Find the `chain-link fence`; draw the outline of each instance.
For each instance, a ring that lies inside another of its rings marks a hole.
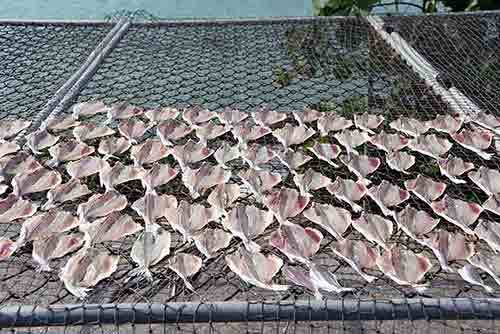
[[[367,19],[350,17],[231,21],[132,23],[116,45],[75,89],[71,89],[54,110],[69,114],[71,103],[99,100],[109,104],[123,102],[149,108],[164,106],[184,107],[198,105],[214,111],[229,107],[251,112],[264,105],[279,111],[299,111],[308,106],[326,113],[336,113],[348,118],[366,112],[384,116],[383,130],[390,131],[389,123],[401,116],[428,121],[441,114],[450,114],[455,111],[381,35]],[[305,289],[294,287],[284,292],[267,291],[245,283],[225,265],[224,255],[236,250],[241,242],[234,240],[223,253],[204,262],[202,270],[191,279],[196,292],[188,291],[173,272],[161,264],[153,268],[153,283],[130,279],[132,236],[99,246],[121,258],[117,271],[93,289],[87,301],[89,307],[73,305],[79,301],[67,291],[59,279],[57,271],[39,273],[33,264],[29,245],[0,263],[0,281],[1,325],[29,327],[29,331],[100,332],[251,332],[440,333],[494,333],[498,315],[498,289],[491,293],[467,283],[456,273],[443,272],[435,259],[433,268],[425,277],[430,286],[421,296],[413,289],[398,285],[378,271],[369,272],[378,279],[368,284],[348,265],[334,256],[329,247],[335,239],[324,232],[325,238],[313,260],[325,266],[339,278],[343,285],[355,288],[354,293],[326,294],[327,300],[316,302]],[[110,30],[111,26],[44,26],[0,24],[0,37],[6,47],[1,50],[0,109],[2,118],[29,118],[34,116],[83,63],[92,50]],[[397,17],[384,18],[385,28],[391,27],[441,74],[440,81],[446,89],[451,84],[486,112],[499,116],[498,59],[500,52],[500,13],[472,15]],[[455,184],[440,174],[436,161],[414,152],[417,161],[409,174],[397,172],[386,164],[383,153],[364,143],[358,150],[383,162],[371,179],[375,184],[387,179],[404,189],[404,182],[421,174],[447,184],[446,194],[480,204],[488,197],[473,183]],[[499,169],[500,159],[492,147],[493,159],[486,160],[455,144],[449,153],[480,166]],[[303,167],[313,169],[334,180],[337,176],[349,179],[350,171],[344,166],[336,169],[321,161],[313,159]],[[403,244],[415,252],[434,259],[432,252],[398,230],[390,240],[390,244]],[[175,194],[178,199],[191,199],[179,177],[160,189],[159,194]],[[314,201],[351,209],[324,190],[314,191]],[[140,184],[131,183],[119,189],[131,203],[144,194]],[[21,227],[20,223],[0,224],[0,235],[15,239]],[[407,204],[432,214],[430,207],[413,198],[396,209],[403,209]],[[270,238],[268,231],[258,239],[265,253],[279,253],[265,242]],[[194,245],[182,245],[180,240],[174,240],[172,246],[190,254],[198,252]],[[368,197],[358,203],[368,212],[377,213],[379,209]],[[268,135],[257,142],[271,147],[279,143]],[[312,226],[308,220],[301,216],[291,219],[302,226]],[[349,229],[349,239],[363,239],[357,231]],[[282,180],[285,187],[294,187],[292,176]],[[54,269],[63,266],[67,257],[53,262]],[[475,240],[477,249],[486,250],[486,242]],[[496,285],[488,275],[481,274],[487,285]],[[271,164],[269,170],[283,172],[283,166]],[[495,215],[484,211],[483,218],[496,221]],[[279,274],[274,280],[284,284],[285,277]],[[454,227],[443,223],[441,227],[454,231]],[[136,218],[136,213],[127,207],[126,212]],[[243,198],[241,203],[251,203],[252,198]],[[102,190],[94,179],[95,191]],[[216,148],[220,140],[209,144]]]

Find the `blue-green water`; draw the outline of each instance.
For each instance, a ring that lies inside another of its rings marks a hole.
[[[7,19],[103,19],[106,15],[121,9],[132,10],[143,9],[156,16],[164,18],[224,18],[247,17],[278,16],[307,16],[312,14],[312,7],[311,0],[0,0],[0,18]]]

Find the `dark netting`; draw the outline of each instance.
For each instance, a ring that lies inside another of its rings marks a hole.
[[[348,118],[366,112],[383,115],[386,119],[381,129],[393,133],[388,124],[400,116],[429,120],[452,111],[388,45],[363,17],[328,19],[233,23],[175,24],[137,24],[132,26],[113,52],[106,58],[74,101],[102,100],[107,103],[126,102],[144,107],[200,105],[212,110],[230,107],[253,112],[262,104],[281,111],[296,111],[308,106],[327,113],[336,113]],[[315,302],[305,289],[297,287],[279,293],[256,288],[244,282],[227,267],[223,256],[235,251],[241,242],[233,238],[229,247],[215,257],[204,262],[202,270],[190,279],[196,292],[189,291],[175,274],[167,268],[165,260],[152,268],[155,280],[151,283],[130,278],[130,271],[135,267],[129,253],[135,236],[116,242],[103,243],[99,246],[121,257],[117,272],[94,287],[86,303],[143,303],[244,301],[274,303]],[[378,321],[378,313],[368,308],[343,310],[335,322],[313,321],[297,322],[292,319],[268,322],[254,319],[245,322],[196,324],[196,313],[192,318],[193,324],[105,325],[97,321],[91,326],[72,326],[59,330],[66,332],[152,332],[231,333],[235,332],[350,333],[495,333],[497,323],[472,307],[457,307],[457,322],[447,314],[429,321],[413,318],[410,308],[404,321]],[[378,280],[368,284],[348,265],[333,255],[329,247],[335,239],[323,230],[325,238],[313,261],[324,265],[337,275],[343,286],[355,288],[355,292],[341,295],[325,292],[325,297],[355,301],[374,299],[391,306],[391,298],[400,298],[410,303],[420,297],[457,297],[472,298],[499,297],[498,288],[490,295],[481,287],[469,285],[457,274],[442,271],[433,253],[415,242],[399,230],[394,235],[390,244],[404,244],[416,253],[423,253],[432,260],[433,267],[424,280],[431,283],[429,289],[419,297],[414,289],[398,285],[378,271],[369,272]],[[53,272],[36,273],[29,245],[0,264],[0,304],[5,305],[29,304],[41,306],[78,303],[77,299],[66,290],[58,277],[58,270],[69,258],[52,261]],[[436,161],[412,151],[417,161],[408,174],[393,171],[386,163],[384,154],[370,145],[362,145],[357,151],[381,159],[382,165],[370,178],[375,185],[386,179],[404,189],[404,182],[422,174],[447,184],[447,195],[482,204],[488,197],[471,182],[456,186],[440,174]],[[331,178],[355,178],[344,165],[336,169],[316,158],[302,168],[311,168]],[[454,143],[451,153],[477,165],[500,169],[499,155],[488,161]],[[157,191],[191,201],[187,187],[177,178]],[[117,188],[131,203],[144,195],[142,185],[133,182]],[[257,239],[265,254],[274,253],[290,264],[288,260],[268,243],[270,233],[279,225],[275,222]],[[323,189],[312,192],[314,201],[350,209]],[[182,245],[178,234],[173,234],[172,250],[201,255],[194,245]],[[20,224],[0,224],[0,234],[14,238],[19,232]],[[464,86],[463,92],[473,98],[465,88],[481,77],[478,71],[457,81]],[[408,204],[431,213],[430,207],[413,197],[395,209],[400,210]],[[381,214],[380,209],[367,197],[358,203],[368,212]],[[285,167],[274,160],[266,168],[287,175]],[[85,181],[94,192],[103,192],[96,177]],[[236,143],[231,134],[209,143],[209,147],[218,147],[222,140]],[[316,141],[336,141],[332,138],[321,138],[317,135],[303,145],[304,150]],[[271,135],[256,142],[271,146],[279,144]],[[300,216],[291,220],[305,227],[314,225]],[[426,46],[438,45],[433,34],[426,34]],[[346,235],[353,239],[362,239],[361,235],[350,227]],[[290,175],[282,183],[285,187],[297,188]],[[439,227],[452,231],[457,228],[443,220]],[[245,195],[239,202],[253,204],[256,199]],[[143,220],[128,207],[125,211],[139,222]],[[495,286],[493,279],[482,273],[486,285]],[[475,240],[478,249],[487,250],[486,242]],[[276,283],[285,284],[284,276],[280,272],[275,278]],[[123,163],[131,163],[128,153],[120,157]],[[495,219],[494,215],[483,211],[482,218]],[[243,168],[241,161],[232,165],[235,171]],[[78,202],[67,206],[67,210],[75,210]],[[473,20],[474,16],[459,16],[465,20]],[[58,332],[55,327],[41,331]],[[397,18],[403,22],[418,19]],[[206,203],[206,196],[197,201]],[[231,181],[241,183],[237,176]],[[438,16],[428,19],[438,21]]]
[[[0,70],[0,118],[23,119],[29,119],[35,117],[57,90],[72,74],[76,72],[96,46],[106,35],[112,26],[87,26],[69,25],[65,26],[49,25],[24,25],[4,24],[0,23]]]
[[[500,84],[500,14],[495,13],[482,13],[471,15],[440,15],[401,17],[388,17],[384,19],[386,23],[392,25],[397,33],[398,33],[441,73],[443,81],[455,86],[471,99],[483,110],[498,115],[500,108],[500,103],[498,97],[498,88]]]

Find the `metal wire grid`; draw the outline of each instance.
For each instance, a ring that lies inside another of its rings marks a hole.
[[[213,110],[229,106],[250,110],[264,103],[283,111],[300,109],[305,105],[312,105],[326,112],[336,111],[348,117],[364,112],[381,113],[386,117],[385,130],[390,121],[402,115],[428,120],[440,113],[448,113],[448,108],[375,33],[362,19],[349,18],[312,23],[293,22],[281,24],[210,26],[134,26],[80,94],[77,101],[101,99],[109,103],[124,101],[144,106],[200,104]],[[147,302],[244,300],[291,301],[310,297],[299,287],[282,294],[273,293],[247,286],[225,267],[223,255],[208,261],[203,271],[193,278],[197,294],[189,293],[161,263],[155,267],[155,282],[148,284],[133,281],[126,283],[132,265],[128,257],[133,238],[104,245],[111,252],[122,256],[120,267],[112,278],[101,283],[93,292],[89,302]],[[55,273],[35,273],[29,248],[20,255],[0,263],[1,281],[1,302],[43,305],[75,302],[74,298],[65,291]],[[374,298],[386,300],[392,297],[410,298],[415,294],[383,277],[371,284],[367,284],[345,264],[335,260],[327,246],[333,239],[326,234],[325,243],[314,259],[330,267],[338,276],[344,285],[359,288],[355,296],[346,294],[345,298]],[[411,153],[416,155],[418,163],[412,170],[412,176],[405,176],[388,168],[384,163],[371,179],[377,184],[384,178],[403,187],[403,181],[420,173],[448,184],[448,193],[457,197],[482,203],[486,198],[478,188],[471,184],[456,186],[441,177],[434,162],[418,153]],[[427,294],[433,297],[484,297],[484,290],[468,285],[456,275],[441,272],[437,263],[430,275],[433,283]],[[498,157],[490,161],[483,160],[455,144],[452,153],[476,164],[499,169]],[[295,323],[286,326],[299,326],[298,332],[318,330],[347,331],[347,324],[309,324],[303,328]],[[333,178],[337,176],[352,177],[346,169],[334,170],[317,160],[307,165]],[[400,233],[394,236],[393,243],[403,243],[417,252],[424,252],[433,259],[433,255]],[[490,325],[461,322],[458,326],[462,332],[489,332]],[[415,327],[393,322],[390,330],[408,332],[426,327],[431,333],[436,322]],[[177,180],[160,191],[182,197],[187,195],[185,187]],[[323,190],[315,193],[315,201],[343,206]],[[275,83],[276,68],[292,72],[293,76],[289,82]],[[246,331],[276,331],[282,324],[256,326],[247,324]],[[124,191],[131,202],[142,195],[142,189],[129,185]],[[384,161],[383,154],[366,145],[359,150]],[[335,55],[352,63],[353,71],[345,74],[346,67],[339,66]],[[16,234],[20,226],[15,224],[3,224],[4,233]],[[368,322],[359,326],[363,331],[386,332]],[[208,328],[194,324],[192,329],[173,327],[169,331],[203,331]],[[290,31],[299,31],[299,46],[290,46]],[[363,205],[367,211],[378,213],[378,209],[369,199],[363,199]],[[219,331],[238,331],[239,327],[233,328],[229,325],[207,327]],[[455,323],[439,323],[438,330],[455,330]],[[430,212],[426,206],[412,198],[411,205]],[[266,146],[277,143],[270,136],[259,141]],[[326,46],[318,52],[317,40],[326,39]],[[294,187],[289,177],[284,182],[285,186]],[[56,268],[64,264],[62,259],[53,263]],[[135,326],[124,331],[146,330]],[[309,225],[304,219],[297,219],[302,226]],[[361,237],[352,230],[349,237]],[[264,252],[277,252],[265,246]],[[95,326],[96,330],[104,330],[103,326]],[[233,93],[224,98],[226,90]],[[237,91],[245,91],[241,95],[233,94]],[[270,165],[275,170],[283,167]],[[306,64],[313,68],[309,73]],[[443,227],[453,228],[444,222]],[[192,246],[188,251],[197,252]],[[230,250],[236,246],[234,240]]]
[[[61,85],[76,71],[90,53],[105,36],[112,26],[100,25],[78,26],[36,25],[0,24],[0,96],[0,119],[10,119],[15,118],[30,119],[38,113]]]
[[[442,79],[445,84],[455,86],[485,111],[496,115],[500,114],[500,103],[498,99],[498,89],[500,82],[500,14],[495,12],[470,15],[440,15],[404,17],[388,17],[383,20],[393,27],[394,31],[398,33],[437,69],[442,75]]]

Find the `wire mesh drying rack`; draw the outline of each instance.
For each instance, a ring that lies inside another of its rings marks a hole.
[[[211,110],[220,110],[227,106],[250,112],[263,104],[279,111],[289,112],[311,106],[328,113],[333,109],[346,115],[366,112],[383,114],[388,122],[402,116],[428,120],[445,113],[485,111],[500,117],[500,12],[400,17],[291,18],[248,20],[139,22],[125,17],[113,22],[0,22],[0,119],[30,119],[33,125],[18,135],[18,140],[39,127],[42,121],[69,112],[73,103],[100,99],[106,103],[125,102],[144,107],[200,105]],[[349,267],[333,258],[325,242],[315,259],[330,267],[345,284],[356,288],[356,294],[332,295],[322,301],[315,300],[299,287],[283,293],[269,292],[246,285],[227,269],[222,256],[209,260],[193,281],[197,294],[178,287],[174,294],[175,277],[157,268],[153,284],[126,282],[130,266],[120,266],[114,275],[96,286],[86,304],[81,304],[65,290],[55,273],[38,273],[31,263],[29,250],[0,263],[0,328],[20,332],[137,332],[300,332],[361,332],[442,333],[454,332],[495,333],[500,314],[500,296],[469,285],[456,275],[435,270],[431,273],[433,284],[424,295],[399,287],[383,276],[370,285],[363,281]],[[448,190],[472,201],[484,202],[485,197],[474,184],[450,185]],[[477,164],[500,169],[500,157],[486,161],[455,145],[452,153]],[[132,238],[106,245],[110,252],[121,255],[128,261]],[[440,178],[430,160],[418,155],[420,163],[415,172]],[[0,236],[11,237],[18,234],[20,225],[0,223]],[[378,174],[399,184],[401,175],[382,167]],[[425,251],[399,233],[393,238],[418,252]],[[333,178],[340,173],[319,165],[310,166]],[[325,192],[318,200],[329,204],[333,200]],[[412,205],[428,211],[415,201]],[[169,191],[176,192],[175,183]]]

